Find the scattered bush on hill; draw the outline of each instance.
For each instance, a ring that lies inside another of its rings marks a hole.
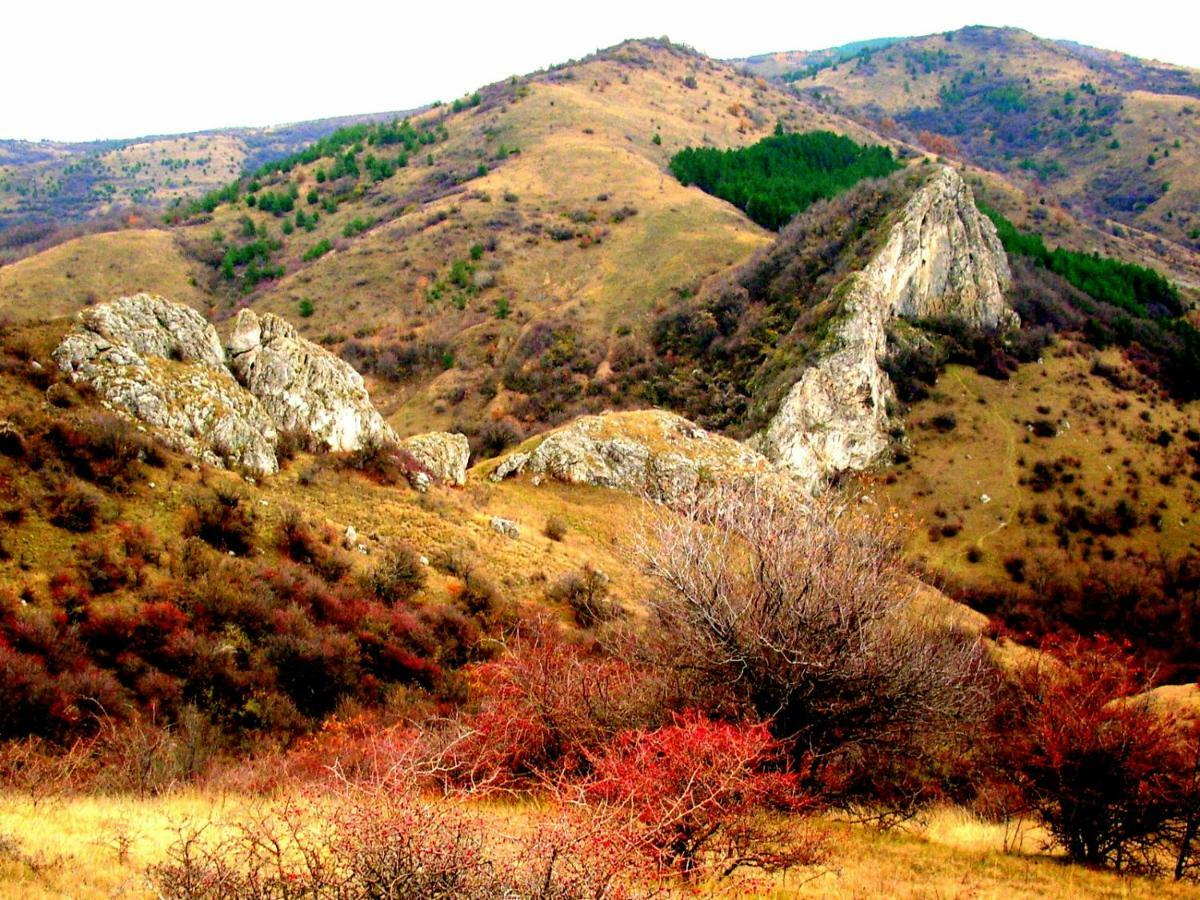
[[[223,486],[198,493],[188,498],[189,507],[182,528],[182,534],[186,537],[198,537],[216,549],[244,557],[253,549],[255,538],[255,515],[253,509],[241,493]]]

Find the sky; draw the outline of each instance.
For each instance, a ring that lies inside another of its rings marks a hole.
[[[186,132],[220,127],[277,124],[333,116],[413,108],[438,99],[452,99],[490,82],[576,58],[631,37],[665,36],[721,59],[780,50],[817,49],[869,38],[942,32],[971,24],[1012,25],[1038,33],[1200,69],[1200,3],[1157,0],[1153,4],[1040,0],[921,0],[917,2],[729,2],[629,0],[493,0],[487,4],[457,0],[357,0],[321,3],[213,0],[64,0],[9,5],[0,19],[7,38],[0,64],[0,138],[86,140]]]

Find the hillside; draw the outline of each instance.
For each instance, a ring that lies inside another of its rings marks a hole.
[[[248,896],[404,896],[606,898],[683,893],[855,895],[1173,896],[1200,873],[1197,695],[1200,589],[1200,253],[1167,227],[1197,207],[1183,192],[1160,229],[1139,209],[1118,227],[1068,190],[1147,93],[1172,98],[1192,75],[1006,31],[974,30],[724,63],[664,40],[635,40],[406,115],[345,122],[255,156],[247,138],[226,154],[233,169],[155,215],[59,232],[0,270],[0,895],[62,894],[74,859],[97,857],[77,893]],[[974,139],[978,114],[1041,116],[1052,97],[1089,128],[1024,167],[998,150],[1017,119],[987,119],[997,141]],[[130,171],[168,146],[107,147]],[[909,88],[873,87],[897,63]],[[1154,168],[1188,160],[1184,136]],[[172,153],[218,138],[182,137]],[[1119,93],[1117,119],[1096,111]]]
[[[136,211],[145,214],[223,185],[244,171],[297,150],[337,128],[357,122],[388,119],[398,113],[379,113],[260,128],[227,128],[195,133],[79,143],[0,140],[0,265],[54,239],[55,232],[73,224],[91,223],[106,228],[119,227],[122,212]]]
[[[1200,188],[1195,176],[1200,148],[1200,72],[1073,44],[1046,40],[1016,29],[975,27],[945,34],[872,43],[822,54],[776,54],[739,61],[746,69],[774,79],[829,110],[844,114],[889,134],[1000,173],[1024,188],[1058,198],[1076,215],[1105,230],[1135,229],[1194,250],[1200,246],[1200,221],[1196,217]]]
[[[223,204],[182,229],[183,238],[213,262],[244,228],[262,229],[279,244],[270,265],[283,265],[284,276],[260,284],[249,297],[256,307],[295,316],[305,300],[312,306],[301,328],[377,378],[373,391],[392,423],[408,432],[459,424],[474,432],[489,420],[510,417],[520,427],[534,428],[612,405],[615,391],[594,375],[612,368],[619,346],[643,346],[654,309],[763,247],[770,236],[722,201],[681,185],[664,170],[670,155],[688,145],[724,147],[751,143],[771,133],[780,119],[793,129],[831,128],[867,140],[869,133],[687,50],[650,42],[631,42],[566,68],[484,88],[478,96],[413,119],[414,127],[438,133],[438,141],[407,153],[407,165],[378,181],[364,170],[355,178],[321,182],[318,169],[332,170],[329,158],[261,178],[261,192],[295,191],[306,226],[286,233],[285,218],[237,203]],[[217,276],[213,282],[218,316],[236,299]]]

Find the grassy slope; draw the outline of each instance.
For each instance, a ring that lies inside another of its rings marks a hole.
[[[796,129],[833,128],[866,140],[866,132],[708,60],[636,42],[566,69],[530,80],[522,96],[493,109],[468,110],[446,118],[450,141],[432,147],[435,170],[470,171],[485,158],[493,167],[487,176],[467,182],[463,191],[405,212],[352,241],[340,237],[345,223],[356,217],[383,216],[432,174],[422,158],[333,215],[324,215],[316,231],[284,238],[283,256],[296,272],[262,290],[254,305],[293,315],[301,298],[311,298],[317,311],[300,325],[309,336],[338,341],[356,332],[451,343],[464,366],[395,390],[384,384],[373,385],[380,403],[401,432],[425,430],[479,415],[484,399],[468,396],[464,408],[437,402],[461,386],[474,387],[490,367],[502,365],[513,343],[536,322],[569,323],[604,356],[619,329],[641,333],[651,310],[705,278],[742,260],[768,240],[768,235],[727,204],[694,189],[683,189],[665,170],[670,155],[685,145],[751,143],[769,133],[779,117]],[[478,265],[496,280],[459,311],[446,300],[428,303],[426,292],[470,246],[492,237],[498,244]],[[601,242],[582,248],[577,240],[555,241],[545,233],[553,227],[572,227],[573,211],[596,216],[579,230],[605,229]],[[229,233],[247,209],[220,208],[212,222],[194,229],[201,235],[217,227]],[[324,236],[342,248],[305,267],[299,262],[302,252]],[[512,314],[505,322],[495,317],[495,304],[501,296],[510,299]],[[503,415],[509,402],[502,392],[485,415]],[[624,205],[638,212],[617,225],[607,220]],[[522,151],[499,164],[494,155],[500,145]],[[431,212],[445,212],[446,221],[426,227]],[[693,90],[681,84],[690,74],[698,84]],[[300,175],[311,185],[316,165]],[[255,222],[271,218],[250,212]]]
[[[860,68],[852,61],[822,70],[815,79],[806,79],[796,85],[804,91],[818,90],[835,109],[876,123],[881,116],[900,116],[912,110],[940,105],[939,91],[961,73],[985,67],[999,70],[1037,95],[1060,96],[1088,80],[1102,93],[1122,94],[1123,105],[1112,130],[1121,147],[1109,150],[1107,138],[1092,145],[1075,144],[1071,150],[1048,150],[1047,158],[1060,158],[1067,176],[1041,185],[1015,168],[1020,156],[1011,160],[1010,180],[1057,195],[1100,226],[1111,217],[1195,250],[1199,244],[1188,235],[1200,222],[1196,218],[1200,145],[1200,102],[1192,97],[1129,88],[1128,73],[1139,67],[1173,73],[1185,70],[1095,53],[1088,55],[1015,29],[977,29],[982,40],[974,42],[966,32],[907,39],[874,54],[871,65]],[[1170,181],[1171,188],[1140,212],[1119,215],[1101,207],[1093,181],[1104,173],[1120,169],[1157,186]],[[951,66],[913,73],[905,69],[911,54],[931,54],[941,50],[953,56]],[[1147,155],[1156,151],[1159,158],[1151,171],[1146,165]],[[771,62],[762,71],[777,71],[778,65]],[[1163,148],[1171,151],[1170,157],[1162,157]]]
[[[910,510],[928,527],[914,530],[909,551],[933,570],[973,583],[1008,579],[1002,564],[1007,555],[1055,557],[1057,542],[1052,526],[1059,520],[1054,508],[1062,499],[1102,509],[1127,498],[1142,519],[1156,513],[1162,516],[1161,532],[1146,524],[1127,536],[1098,540],[1120,553],[1130,550],[1173,555],[1199,548],[1200,483],[1189,478],[1184,431],[1200,428],[1200,404],[1178,405],[1153,399],[1151,390],[1122,390],[1090,371],[1094,351],[1061,344],[1048,348],[1043,364],[1024,365],[1009,381],[994,381],[962,367],[950,366],[930,398],[913,406],[908,421],[913,448],[912,461],[871,482],[891,504]],[[1079,460],[1080,466],[1066,469],[1075,480],[1038,494],[1027,482],[1037,461],[1051,463],[1066,456]],[[1042,419],[1058,424],[1058,436],[1043,439],[1029,432],[1027,422]],[[955,430],[943,434],[929,424],[943,412],[957,416]],[[1135,384],[1139,376],[1113,352],[1107,352],[1100,358],[1121,368]],[[1048,510],[1049,521],[1040,525],[1031,514],[1036,503]],[[1166,449],[1153,442],[1163,429],[1175,438]],[[965,555],[972,546],[984,552],[981,561],[971,564]],[[946,523],[961,529],[951,538],[934,531]],[[1172,475],[1171,484],[1162,484],[1159,475]]]
[[[81,237],[0,269],[0,315],[17,321],[66,315],[87,304],[142,291],[157,293],[196,307],[205,306],[205,293],[195,285],[194,279],[203,274],[197,264],[186,257],[170,232],[161,230],[129,230]]]

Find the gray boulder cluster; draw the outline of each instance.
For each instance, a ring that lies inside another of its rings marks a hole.
[[[770,473],[773,467],[755,450],[739,442],[707,431],[679,416],[659,409],[583,416],[541,437],[536,443],[504,457],[488,476],[495,482],[526,473],[537,483],[547,477],[566,483],[612,488],[659,497],[673,497],[695,488],[701,481]]]
[[[152,294],[138,294],[86,309],[53,354],[57,364],[73,381],[88,383],[108,407],[149,426],[165,444],[214,465],[234,467],[258,476],[277,472],[276,448],[281,434],[287,433],[312,450],[345,451],[372,445],[405,446],[437,481],[462,485],[470,449],[462,435],[422,435],[402,443],[371,403],[362,378],[350,365],[302,337],[284,320],[269,313],[261,316],[246,308],[238,313],[225,348],[213,326],[193,309]]]

